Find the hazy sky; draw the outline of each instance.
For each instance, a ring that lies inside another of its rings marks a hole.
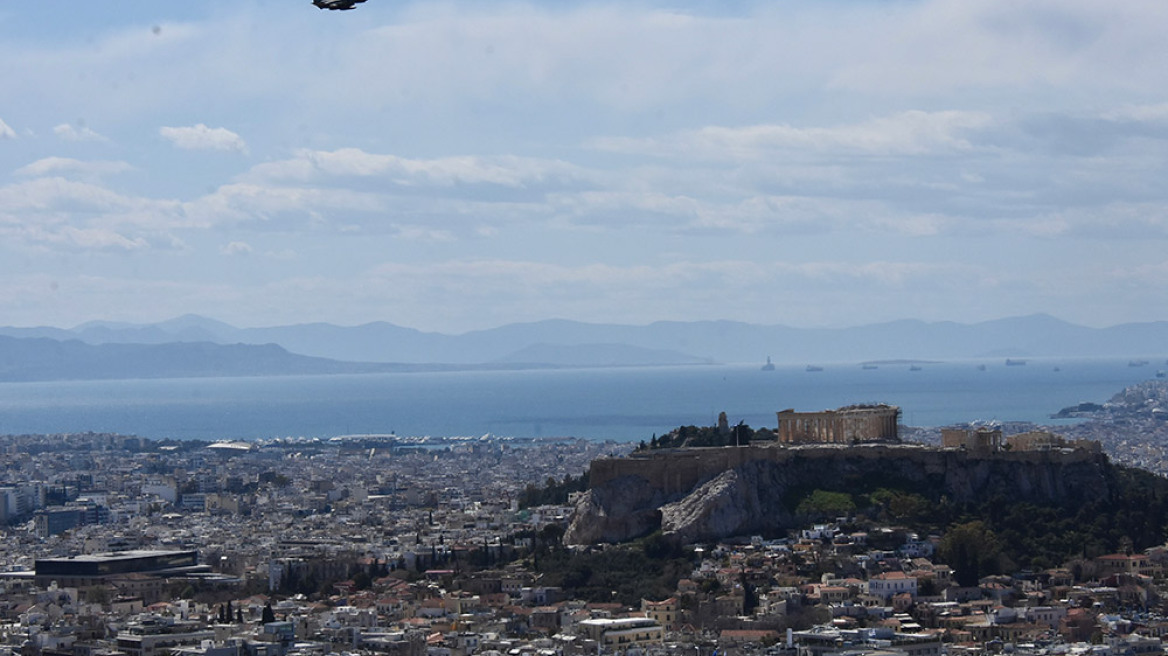
[[[323,320],[347,325],[379,320],[452,333],[544,318],[640,324],[658,320],[725,319],[797,326],[845,326],[902,318],[972,322],[1041,311],[1092,327],[1168,318],[1168,4],[1164,0],[664,2],[370,0],[351,12],[321,12],[307,0],[252,0],[196,2],[47,0],[0,5],[0,324],[71,326],[90,319],[148,322],[194,312],[246,327]]]

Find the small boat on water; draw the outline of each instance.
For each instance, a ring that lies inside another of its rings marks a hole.
[[[1020,359],[1011,359],[1007,358],[1005,362],[1005,366],[1022,366],[1026,365],[1026,360]]]
[[[918,365],[912,365],[909,367],[909,371],[921,371],[922,367]]]
[[[805,371],[810,372],[822,372],[824,367],[814,365],[807,365]]]
[[[979,364],[976,368],[980,371],[986,371],[987,368],[985,364]]]
[[[761,368],[762,371],[775,371],[775,366],[772,361],[770,356],[768,355],[766,359],[766,362]]]
[[[1137,360],[1130,360],[1128,364],[1129,367],[1140,367],[1149,364],[1148,360],[1139,359]]]
[[[1157,379],[1158,378],[1168,378],[1168,372],[1167,372],[1163,370],[1159,370],[1156,374]]]

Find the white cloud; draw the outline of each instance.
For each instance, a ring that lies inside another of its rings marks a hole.
[[[1153,0],[1133,0],[1118,8],[1082,0],[1063,1],[1047,0],[1021,4],[1004,0],[969,3],[958,0],[935,0],[888,7],[869,13],[869,22],[862,31],[851,25],[837,42],[842,56],[829,81],[833,88],[882,95],[943,95],[978,89],[1008,90],[1016,96],[1031,94],[1038,98],[1081,85],[1124,93],[1162,85],[1165,72],[1145,64],[1168,54],[1160,28],[1168,18],[1168,8]]]
[[[952,217],[896,208],[875,199],[763,194],[751,189],[741,189],[741,195],[729,197],[708,196],[703,189],[693,189],[698,196],[647,191],[593,191],[549,195],[549,202],[558,214],[574,224],[607,227],[614,230],[650,225],[675,233],[708,234],[712,232],[798,236],[844,233],[856,234],[875,233],[914,236],[934,235],[952,228],[956,222]]]
[[[1081,238],[1093,241],[1102,240],[1159,240],[1168,239],[1168,208],[1162,203],[1141,203],[1116,201],[1079,207],[1065,207],[1021,219],[1010,220],[1002,219],[996,220],[997,228],[1003,232],[1012,229],[1024,234],[1046,239],[1065,237]]]
[[[302,182],[351,177],[384,179],[403,186],[421,185],[447,187],[459,184],[486,184],[517,188],[550,182],[576,179],[585,176],[583,169],[563,161],[509,156],[484,157],[460,156],[429,159],[412,159],[389,154],[370,153],[356,148],[345,148],[333,151],[300,150],[293,159],[257,165],[243,178],[273,181],[292,180]]]
[[[248,243],[240,241],[232,241],[220,247],[220,253],[227,256],[240,255],[247,255],[253,252],[253,248]]]
[[[62,141],[79,142],[91,141],[98,142],[109,142],[108,138],[100,134],[88,127],[83,125],[76,127],[70,124],[61,124],[53,127],[53,131]]]
[[[132,251],[147,247],[148,241],[142,237],[130,237],[111,229],[94,227],[78,227],[67,225],[50,226],[28,225],[10,225],[0,222],[0,235],[4,235],[6,240],[23,242],[38,246],[44,246],[73,251]]]
[[[1119,121],[1132,121],[1162,125],[1168,124],[1168,103],[1155,104],[1128,105],[1104,112],[1100,115],[1106,120]]]
[[[0,46],[0,58],[22,63],[2,72],[14,97],[39,88],[56,107],[84,97],[98,117],[172,112],[215,94],[256,112],[256,103],[285,129],[333,134],[389,122],[426,131],[429,116],[451,130],[481,110],[514,110],[514,120],[465,121],[468,133],[485,125],[519,135],[531,119],[590,131],[607,112],[651,120],[657,115],[674,127],[695,124],[703,114],[741,115],[750,123],[780,123],[818,114],[855,115],[849,108],[900,107],[905,93],[920,107],[1029,106],[1015,101],[1019,94],[1045,108],[1066,99],[1104,97],[1101,93],[1165,88],[1168,71],[1146,63],[1168,59],[1168,46],[1160,34],[1167,12],[1159,0],[1132,0],[1114,8],[1086,0],[1032,2],[925,0],[909,3],[733,3],[731,8],[666,10],[641,3],[536,3],[401,2],[385,12],[366,10],[361,22],[323,27],[318,18],[283,9],[265,12],[261,33],[246,8],[197,22],[165,24],[159,36],[137,25],[103,33],[72,48]],[[46,89],[45,79],[70,81]]]
[[[567,286],[597,298],[620,293],[622,287],[646,298],[667,289],[684,296],[687,288],[707,290],[726,289],[729,283],[734,288],[762,288],[786,279],[797,279],[807,282],[834,279],[862,280],[879,284],[902,285],[911,279],[947,275],[968,274],[968,265],[958,264],[941,265],[921,263],[828,261],[800,263],[772,262],[762,263],[738,260],[692,260],[653,265],[622,265],[596,264],[572,265],[516,260],[494,260],[485,259],[421,264],[386,263],[371,272],[373,279],[408,283],[407,288],[439,289],[444,287],[471,285],[494,297],[511,294],[505,290],[512,289],[516,297],[536,296],[549,300]]]
[[[185,224],[194,227],[202,227],[251,221],[265,222],[272,228],[299,230],[305,228],[304,218],[314,225],[329,225],[335,215],[348,216],[354,214],[363,216],[385,211],[386,199],[375,193],[345,189],[267,185],[240,182],[222,185],[213,192],[182,204],[182,216]]]
[[[73,181],[58,177],[41,177],[29,181],[0,187],[0,207],[9,212],[27,211],[32,212],[58,211],[64,213],[85,213],[126,211],[150,202],[122,195],[95,184]]]
[[[295,259],[298,257],[298,253],[294,250],[290,249],[283,249],[275,251],[268,251],[264,253],[264,256],[274,260],[281,260],[290,261]]]
[[[910,110],[839,126],[711,126],[660,137],[597,142],[627,155],[590,168],[559,158],[534,158],[509,155],[412,158],[354,148],[296,151],[292,158],[256,165],[233,182],[188,200],[167,200],[119,192],[95,182],[102,176],[130,170],[127,163],[47,157],[19,169],[16,174],[37,179],[0,189],[8,214],[25,213],[41,221],[111,229],[152,246],[179,239],[173,232],[227,225],[251,225],[292,235],[358,233],[385,235],[397,240],[450,245],[465,239],[495,243],[508,226],[529,226],[547,238],[581,229],[622,234],[649,229],[659,238],[692,239],[699,235],[848,236],[847,243],[878,235],[900,238],[1020,234],[1043,238],[1164,234],[1158,203],[1149,201],[1135,211],[1120,211],[1120,202],[1100,211],[1098,199],[1114,188],[1144,180],[1150,190],[1158,189],[1156,169],[1119,171],[1113,163],[1023,149],[1027,142],[1010,131],[1029,116],[1004,121],[984,112]],[[1155,121],[1155,105],[1114,110],[1113,114]],[[1051,172],[1040,180],[1014,175],[1019,170]],[[676,154],[648,165],[634,156]]]
[[[399,238],[411,241],[428,242],[447,242],[454,241],[454,235],[448,230],[439,230],[423,226],[402,225],[398,226],[396,234]]]
[[[120,161],[84,161],[70,158],[58,157],[46,157],[19,168],[15,172],[19,176],[38,177],[57,175],[77,175],[87,178],[98,178],[109,175],[113,175],[133,170],[130,164]]]
[[[756,159],[775,155],[777,151],[792,151],[826,155],[927,155],[971,150],[974,146],[969,140],[969,135],[992,124],[991,116],[983,112],[955,111],[930,112],[911,110],[854,124],[831,127],[795,127],[783,124],[757,125],[742,127],[710,126],[661,138],[601,138],[590,142],[596,148],[618,152],[724,160]]]
[[[551,316],[601,322],[647,322],[663,319],[686,320],[724,318],[764,322],[774,317],[775,307],[788,307],[800,316],[785,316],[783,322],[806,326],[831,321],[848,323],[843,313],[851,313],[858,307],[877,309],[893,294],[923,286],[929,289],[930,298],[987,287],[985,280],[991,273],[982,267],[960,262],[939,264],[918,262],[825,260],[800,263],[730,259],[687,259],[651,264],[563,264],[518,260],[485,259],[414,264],[387,262],[357,284],[348,285],[370,296],[364,303],[415,307],[412,325],[441,329],[446,325],[492,325],[492,317],[506,316],[511,320],[536,320]],[[897,318],[891,308],[884,308],[874,317]],[[459,303],[442,303],[446,299],[465,299]],[[337,288],[337,294],[352,294]]]
[[[20,133],[0,122],[0,149],[13,178],[0,180],[0,273],[31,267],[60,272],[71,257],[28,257],[27,252],[94,250],[92,271],[125,278],[97,304],[71,299],[93,312],[134,305],[221,314],[314,312],[317,318],[393,319],[399,311],[432,326],[484,325],[555,315],[615,320],[731,316],[783,322],[782,307],[806,322],[848,323],[842,312],[990,313],[1039,299],[1038,288],[1074,303],[1106,296],[1107,271],[1160,265],[1168,236],[1168,67],[1147,65],[1168,58],[1163,0],[1131,0],[1105,6],[1093,0],[916,0],[906,3],[680,3],[544,2],[480,3],[406,0],[367,5],[342,22],[278,3],[257,12],[245,2],[212,11],[159,8],[188,22],[131,20],[78,3],[92,38],[63,40],[49,31],[0,42],[0,74],[8,97],[28,100],[3,111]],[[100,135],[84,125],[118,136],[118,162],[72,160]],[[191,161],[178,148],[254,154],[256,163],[232,157]],[[239,289],[211,284],[223,255],[231,255]],[[388,258],[395,266],[366,276],[354,274]],[[130,287],[157,302],[132,303]],[[159,275],[191,282],[155,286]],[[975,260],[977,268],[940,265]],[[961,285],[987,292],[975,299]]]
[[[248,152],[247,145],[239,135],[225,128],[211,128],[202,123],[187,127],[160,127],[159,134],[164,138],[170,141],[178,148],[193,150],[209,150],[232,151],[244,154]]]
[[[181,205],[173,201],[158,200],[122,194],[94,183],[69,180],[62,177],[39,177],[27,181],[0,187],[0,224],[8,246],[30,245],[40,248],[59,248],[67,250],[136,250],[150,248],[172,249],[182,247],[182,242],[169,231],[182,222]]]

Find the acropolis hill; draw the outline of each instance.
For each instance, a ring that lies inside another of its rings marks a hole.
[[[773,442],[737,447],[664,449],[637,452],[627,458],[602,458],[591,463],[590,488],[581,498],[564,540],[577,544],[625,541],[658,530],[683,542],[711,540],[737,535],[776,534],[795,526],[797,504],[815,489],[865,495],[883,487],[920,495],[932,503],[973,504],[997,497],[1010,501],[1067,507],[1088,500],[1109,500],[1115,492],[1117,469],[1092,443],[1068,443],[1031,435],[1025,443],[1036,448],[1011,450],[1003,444],[988,448],[970,448],[965,444],[943,448],[912,444],[886,443],[789,445]],[[973,430],[966,437],[974,447],[984,446],[985,435]]]

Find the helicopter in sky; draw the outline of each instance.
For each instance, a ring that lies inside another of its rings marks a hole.
[[[355,8],[355,5],[367,1],[365,0],[312,0],[312,3],[320,9],[337,10],[350,10]]]

